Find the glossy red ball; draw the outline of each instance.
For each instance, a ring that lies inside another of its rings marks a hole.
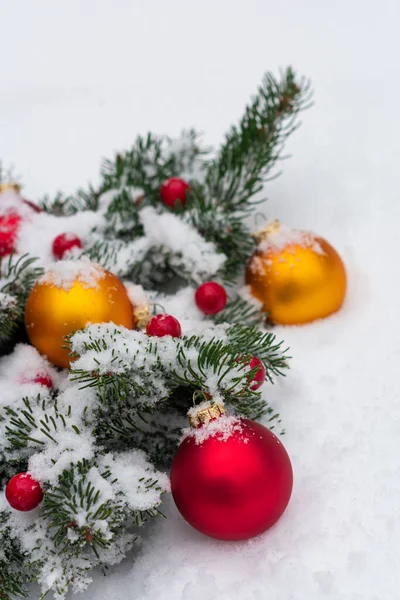
[[[150,336],[163,337],[167,335],[174,337],[180,337],[182,332],[181,331],[181,327],[179,321],[171,315],[158,314],[151,318],[147,325],[146,329],[146,333]]]
[[[64,233],[57,236],[54,240],[52,246],[53,255],[58,259],[62,259],[65,253],[73,248],[82,248],[82,243],[79,237],[73,233]]]
[[[244,362],[246,363],[247,369],[245,370],[251,370],[258,367],[257,372],[253,376],[251,380],[252,384],[250,386],[251,390],[255,391],[261,387],[265,380],[266,376],[266,369],[264,365],[261,360],[256,357],[252,357],[249,361],[250,356],[247,359],[238,357],[236,360],[237,363]]]
[[[0,257],[6,256],[12,253],[15,249],[18,232],[21,221],[21,216],[16,213],[8,213],[8,214],[0,216]]]
[[[249,365],[249,369],[253,369],[258,366],[258,370],[252,379],[253,384],[249,387],[254,391],[260,388],[264,382],[266,377],[266,369],[264,365],[261,360],[254,356],[250,361]]]
[[[203,534],[221,540],[243,540],[259,535],[269,528],[280,518],[287,506],[292,492],[293,476],[290,459],[282,443],[272,432],[260,424],[246,419],[241,419],[242,430],[233,432],[229,438],[225,440],[215,436],[210,437],[198,444],[193,437],[186,437],[178,449],[173,461],[171,471],[171,489],[177,508],[188,523]]]
[[[6,498],[11,507],[19,511],[25,512],[33,510],[39,505],[43,498],[43,492],[40,484],[27,473],[23,472],[18,474],[11,478],[6,487]]]
[[[196,289],[195,296],[195,301],[200,311],[207,315],[215,314],[221,311],[226,306],[227,300],[227,295],[223,286],[215,282],[205,282]]]
[[[176,206],[185,206],[187,199],[187,192],[189,188],[189,184],[183,180],[179,178],[170,178],[163,183],[160,190],[160,194],[162,202],[169,207],[173,208]]]

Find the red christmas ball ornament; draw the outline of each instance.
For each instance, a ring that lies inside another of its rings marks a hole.
[[[146,331],[147,335],[151,336],[162,337],[169,335],[173,337],[180,337],[182,332],[181,331],[181,327],[179,321],[171,315],[158,314],[151,318],[146,327]]]
[[[11,212],[0,216],[0,257],[6,256],[12,253],[15,249],[18,232],[20,224],[22,219],[21,216],[14,212]]]
[[[195,301],[200,311],[207,315],[216,314],[226,307],[227,299],[227,295],[223,286],[215,282],[205,282],[196,289],[195,296]]]
[[[189,188],[189,184],[183,180],[179,178],[170,178],[163,183],[160,190],[160,194],[162,202],[169,207],[173,208],[176,206],[185,206],[187,199],[187,192]]]
[[[53,255],[58,259],[62,259],[65,253],[73,248],[82,248],[82,243],[79,237],[73,233],[64,233],[57,236],[54,240],[52,246]]]
[[[11,507],[19,511],[25,512],[33,510],[39,505],[43,498],[43,492],[40,484],[27,473],[23,472],[12,477],[8,483],[5,490],[6,498]]]
[[[171,490],[177,508],[186,521],[198,531],[213,538],[229,541],[248,539],[263,533],[279,519],[285,510],[291,497],[293,478],[291,462],[283,445],[273,433],[262,425],[251,420],[225,416],[223,406],[216,404],[207,403],[189,411],[193,428],[181,443],[173,460],[171,470]]]

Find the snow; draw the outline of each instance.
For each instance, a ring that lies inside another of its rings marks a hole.
[[[301,231],[290,227],[283,223],[274,220],[272,221],[267,221],[265,225],[255,234],[259,242],[257,247],[260,252],[268,252],[266,251],[278,252],[286,247],[290,253],[290,248],[297,245],[306,248],[312,247],[317,254],[325,254],[313,233],[308,231]]]
[[[214,275],[222,266],[227,258],[221,253],[217,255],[214,243],[205,241],[193,227],[187,223],[185,223],[177,216],[170,212],[164,212],[159,215],[153,207],[145,207],[140,214],[147,242],[144,251],[149,247],[160,245],[174,253],[184,255],[187,266],[187,270],[191,273],[194,280],[200,281],[204,274]]]
[[[220,440],[226,442],[235,432],[240,433],[242,432],[242,425],[240,419],[232,415],[224,415],[216,419],[214,419],[203,425],[197,428],[190,427],[184,430],[182,439],[193,438],[196,444],[202,444],[203,442],[211,437],[216,437]]]
[[[90,261],[88,257],[84,256],[78,260],[61,260],[55,263],[39,278],[38,283],[40,284],[53,285],[68,292],[77,280],[85,288],[99,288],[98,281],[106,277],[106,271],[100,266]]]
[[[286,431],[283,441],[293,462],[295,485],[289,508],[276,526],[258,538],[244,543],[221,543],[199,535],[182,520],[169,497],[162,508],[169,519],[156,519],[148,528],[140,553],[109,570],[106,578],[99,572],[81,599],[109,600],[266,600],[397,600],[400,581],[397,552],[400,542],[398,508],[400,493],[400,415],[398,365],[400,357],[399,318],[400,292],[397,273],[399,205],[398,175],[400,125],[395,113],[399,89],[397,73],[399,5],[395,0],[353,0],[332,2],[283,0],[187,3],[180,0],[151,4],[123,1],[116,3],[72,0],[64,5],[43,0],[24,4],[24,20],[16,3],[4,3],[3,22],[18,23],[18,44],[14,27],[3,28],[0,44],[5,60],[0,81],[0,157],[16,166],[26,185],[23,196],[33,199],[60,189],[70,192],[96,177],[101,156],[130,145],[137,132],[153,131],[175,134],[183,127],[193,125],[206,132],[206,143],[218,143],[225,129],[236,120],[264,70],[290,64],[313,79],[315,106],[303,116],[304,125],[288,143],[287,152],[294,156],[280,166],[285,173],[266,187],[269,202],[261,209],[294,228],[316,231],[340,252],[347,267],[349,286],[346,304],[339,313],[321,323],[275,330],[291,348],[291,373],[273,387],[265,386],[265,395],[280,412]],[[49,235],[73,230],[83,239],[84,233],[73,228],[69,225]],[[29,239],[30,246],[41,245],[40,239]],[[178,304],[170,313],[179,318]]]

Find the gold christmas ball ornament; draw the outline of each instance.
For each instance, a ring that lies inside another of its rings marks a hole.
[[[133,313],[133,308],[124,285],[117,277],[99,265],[91,263],[88,259],[73,261],[60,261],[37,281],[28,298],[25,310],[25,326],[32,345],[52,363],[60,367],[69,367],[71,358],[65,346],[65,337],[89,325],[109,322],[132,329],[136,320]]]
[[[249,261],[246,271],[246,282],[253,296],[262,303],[264,311],[269,313],[270,321],[279,324],[302,324],[326,317],[339,310],[344,300],[346,289],[346,272],[342,260],[334,248],[325,240],[310,233],[291,229],[282,225],[277,221],[273,221],[253,236],[259,244]]]

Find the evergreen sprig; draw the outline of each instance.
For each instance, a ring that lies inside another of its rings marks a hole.
[[[18,597],[28,597],[27,591],[24,585],[24,556],[20,548],[18,541],[11,535],[11,531],[7,524],[8,520],[8,515],[5,511],[0,511],[0,600],[12,600]]]
[[[154,463],[169,466],[194,396],[199,393],[224,400],[237,414],[257,419],[263,415],[273,429],[280,417],[251,385],[258,368],[249,369],[253,355],[264,362],[268,383],[285,374],[288,364],[287,352],[272,332],[261,329],[266,315],[243,298],[237,298],[213,318],[214,327],[202,333],[175,338],[151,338],[138,331],[128,331],[112,325],[92,325],[74,335],[69,342],[76,358],[64,390],[14,400],[12,405],[1,408],[0,479],[2,487],[11,475],[45,463],[44,499],[36,519],[25,527],[24,521],[12,533],[8,513],[0,511],[0,600],[12,600],[25,594],[24,581],[37,581],[46,594],[50,572],[51,588],[57,598],[64,598],[69,586],[79,592],[89,584],[91,569],[121,560],[137,536],[130,530],[160,513],[161,494],[168,486],[164,475],[156,471],[139,450],[143,449]],[[255,247],[246,220],[259,200],[256,195],[273,174],[288,136],[299,126],[298,114],[310,105],[310,85],[290,68],[275,78],[268,73],[238,124],[230,128],[216,153],[203,146],[196,131],[185,131],[178,143],[167,137],[150,134],[138,137],[131,148],[102,163],[99,184],[66,196],[58,192],[54,198],[45,197],[40,203],[43,210],[54,215],[74,215],[83,211],[93,211],[93,226],[82,252],[117,275],[164,293],[188,283],[195,286],[213,277],[228,284],[236,282]],[[11,258],[0,260],[0,354],[11,352],[20,332],[27,297],[41,271],[31,257]],[[160,200],[160,186],[171,177],[184,178],[190,185],[185,206],[168,208]],[[153,221],[171,224],[172,235],[181,231],[183,243],[174,245],[166,236],[150,235]],[[35,546],[25,553],[17,538],[20,534],[21,545],[29,534]],[[123,487],[119,472],[130,473],[130,488]],[[183,245],[194,239],[192,254]]]
[[[196,229],[206,241],[214,244],[217,251],[225,255],[226,261],[217,274],[227,283],[233,282],[242,271],[254,247],[245,219],[258,201],[255,197],[282,155],[284,144],[289,135],[299,126],[298,114],[310,105],[311,94],[309,82],[303,78],[298,78],[289,67],[278,79],[267,73],[252,102],[245,108],[244,114],[238,125],[229,130],[223,144],[211,160],[209,148],[202,147],[199,135],[193,130],[183,133],[179,146],[169,138],[150,134],[138,137],[130,150],[117,154],[114,159],[104,161],[101,170],[101,184],[96,188],[92,187],[65,198],[58,193],[53,202],[45,198],[41,207],[55,214],[72,214],[82,210],[103,211],[107,225],[100,236],[94,233],[92,242],[84,250],[93,259],[99,258],[107,268],[116,263],[115,254],[144,234],[141,213],[144,207],[153,206],[160,210],[170,210],[160,204],[160,187],[169,177],[182,177],[191,184],[186,207],[172,209],[178,216]],[[133,277],[142,285],[160,288],[165,281],[172,278],[198,284],[187,267],[185,256],[157,244],[142,257],[126,254],[124,263],[118,262],[117,270],[122,276]],[[203,281],[211,275],[205,271]]]
[[[112,394],[112,402],[128,402],[133,415],[142,408],[165,400],[176,390],[186,388],[188,392],[188,409],[191,402],[191,392],[196,389],[213,394],[218,393],[240,413],[256,418],[268,411],[268,406],[259,393],[252,390],[250,383],[257,370],[249,370],[247,365],[242,359],[256,355],[263,361],[270,382],[277,375],[282,375],[287,366],[286,352],[282,350],[282,344],[276,342],[274,333],[261,331],[255,326],[234,325],[228,328],[225,334],[205,341],[201,335],[164,340],[153,338],[134,332],[121,345],[121,336],[117,329],[111,329],[107,326],[100,326],[96,329],[90,328],[79,352],[82,356],[90,352],[93,357],[92,366],[89,370],[76,367],[71,370],[72,378],[83,386],[97,388],[101,401],[107,403],[107,395]],[[102,354],[108,357],[111,350],[112,360],[108,367],[103,367]],[[134,343],[137,350],[132,353],[129,347]],[[149,357],[143,362],[143,356]],[[117,339],[120,343],[115,347]]]
[[[247,213],[251,208],[250,200],[262,187],[263,183],[282,154],[283,146],[287,138],[298,127],[297,116],[300,111],[310,106],[311,95],[309,82],[303,78],[298,79],[292,68],[288,68],[279,81],[270,74],[266,74],[263,81],[251,103],[246,108],[238,127],[233,125],[216,157],[209,167],[206,180],[209,198],[217,198],[227,211],[236,211]]]
[[[6,258],[0,258],[0,353],[4,354],[11,348],[15,337],[22,324],[26,301],[29,294],[37,278],[42,274],[43,270],[35,265],[36,259],[27,255],[19,256],[11,255]]]

